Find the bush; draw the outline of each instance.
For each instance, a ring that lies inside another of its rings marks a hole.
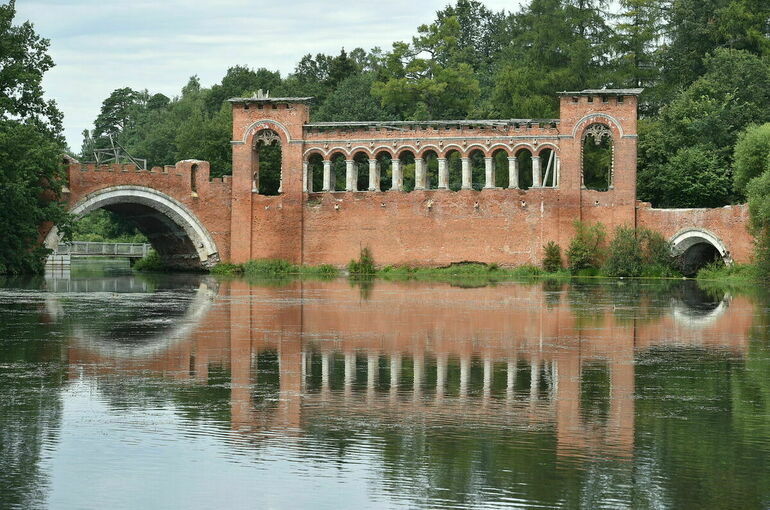
[[[227,276],[240,275],[243,273],[243,269],[242,265],[230,263],[219,263],[209,270],[211,274],[222,275]]]
[[[376,273],[375,263],[371,252],[367,246],[361,249],[358,261],[352,259],[348,265],[348,270],[351,275],[372,275]]]
[[[546,272],[553,273],[557,272],[562,269],[563,265],[562,266],[561,250],[560,246],[553,241],[549,241],[543,248],[544,250],[543,267]]]
[[[152,250],[148,255],[134,263],[133,270],[143,272],[160,272],[167,269],[161,258],[156,251]]]
[[[643,257],[641,240],[637,237],[637,233],[635,229],[630,227],[621,226],[616,229],[615,234],[609,246],[607,259],[603,269],[606,276],[619,277],[637,277],[641,276],[643,268]]]
[[[592,225],[588,225],[576,219],[575,224],[576,233],[571,242],[567,251],[570,272],[576,273],[582,270],[597,270],[601,265],[602,255],[602,247],[606,236],[603,225],[597,223]]]
[[[607,259],[603,268],[604,275],[616,277],[668,277],[675,276],[674,265],[674,260],[671,254],[670,245],[660,233],[644,228],[635,229],[622,226],[616,229],[614,238],[609,245]]]

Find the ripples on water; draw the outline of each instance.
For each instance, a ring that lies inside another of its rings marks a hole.
[[[770,365],[767,304],[762,298],[702,292],[691,283],[500,283],[485,287],[413,282],[288,282],[266,285],[193,276],[155,277],[120,275],[6,282],[0,289],[0,508],[70,508],[510,508],[770,508]]]

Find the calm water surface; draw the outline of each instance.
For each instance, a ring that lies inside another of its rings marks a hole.
[[[763,298],[702,291],[691,282],[657,283],[457,283],[310,281],[248,283],[201,276],[156,277],[82,270],[64,279],[0,280],[0,508],[278,508],[770,508],[770,308]]]

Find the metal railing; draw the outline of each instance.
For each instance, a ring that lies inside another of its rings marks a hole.
[[[149,243],[119,243],[72,241],[68,243],[60,243],[55,252],[56,255],[68,255],[76,257],[99,256],[105,256],[135,258],[142,258],[147,256],[152,247]]]

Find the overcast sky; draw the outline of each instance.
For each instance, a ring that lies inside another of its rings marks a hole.
[[[91,128],[102,102],[113,89],[127,86],[175,96],[190,76],[197,73],[204,87],[220,81],[228,67],[239,64],[278,70],[285,76],[305,53],[337,53],[340,47],[369,49],[375,45],[387,50],[393,41],[411,39],[420,24],[431,22],[449,0],[360,0],[352,2],[333,2],[302,0],[256,0],[251,2],[239,0],[202,1],[188,0],[121,1],[111,0],[17,0],[17,24],[27,19],[33,22],[38,33],[51,40],[50,53],[57,66],[44,77],[46,96],[56,100],[64,114],[65,135],[72,150],[80,150],[82,129]],[[485,0],[491,10],[517,10],[521,0]]]

